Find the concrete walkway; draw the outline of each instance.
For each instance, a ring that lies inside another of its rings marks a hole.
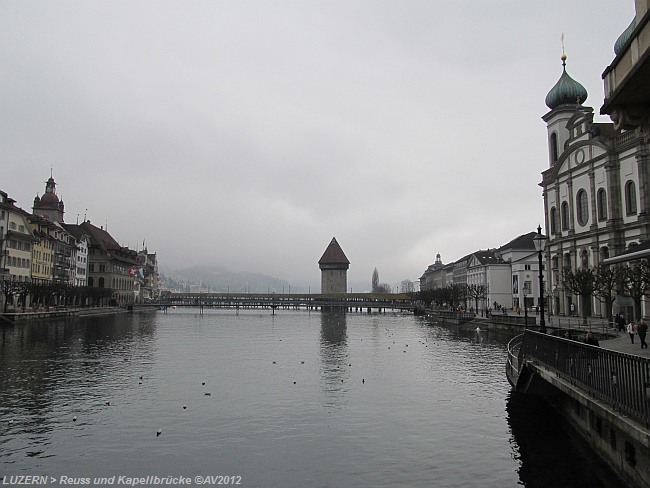
[[[641,349],[640,342],[638,335],[635,335],[634,344],[631,343],[629,335],[627,332],[619,332],[618,337],[600,341],[600,346],[607,349],[634,355],[650,358],[650,348]],[[650,334],[646,336],[646,342],[650,344]]]

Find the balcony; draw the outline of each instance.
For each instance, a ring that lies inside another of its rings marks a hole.
[[[604,81],[605,99],[600,112],[610,116],[617,130],[631,130],[639,127],[646,143],[650,138],[650,81],[650,1],[636,1],[637,10],[635,24],[630,26],[629,36],[623,44],[611,64],[607,67],[602,76]]]

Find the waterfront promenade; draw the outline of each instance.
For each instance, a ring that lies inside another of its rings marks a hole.
[[[631,343],[628,332],[613,332],[618,334],[617,337],[600,341],[600,346],[603,348],[615,351],[647,358],[650,358],[650,348],[641,349],[639,337],[635,335],[635,340],[634,344]],[[650,337],[646,337],[646,343],[650,338]]]
[[[582,320],[575,317],[551,317],[546,324],[548,329],[557,329],[570,328],[573,334],[578,334],[575,339],[583,342],[585,334],[590,330],[599,335],[606,335],[611,337],[604,339],[599,339],[599,343],[600,347],[614,351],[643,357],[650,358],[650,348],[641,349],[641,343],[637,334],[635,335],[634,344],[631,343],[629,335],[626,331],[619,332],[604,319],[589,319],[588,325],[583,325]],[[646,342],[650,341],[650,333],[646,338]]]

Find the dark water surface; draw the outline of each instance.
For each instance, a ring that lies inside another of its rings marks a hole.
[[[565,423],[541,403],[512,394],[504,374],[506,334],[436,324],[413,316],[285,311],[273,315],[268,311],[212,311],[201,316],[196,310],[175,310],[169,312],[114,316],[53,323],[23,324],[3,328],[0,343],[0,477],[28,474],[90,478],[121,476],[187,476],[196,485],[195,476],[241,476],[241,487],[345,487],[349,486],[464,487],[616,487],[618,482],[567,429]]]

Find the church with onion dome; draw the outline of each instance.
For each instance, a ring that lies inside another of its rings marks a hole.
[[[609,314],[602,303],[594,298],[583,300],[567,292],[562,285],[566,272],[586,268],[594,269],[606,259],[621,254],[650,238],[650,161],[648,149],[641,132],[636,130],[620,131],[613,122],[594,122],[594,109],[587,105],[588,94],[584,86],[569,75],[570,64],[564,53],[561,58],[560,77],[544,99],[549,110],[542,118],[547,128],[548,156],[547,166],[542,173],[542,186],[548,242],[545,251],[545,286],[550,312],[557,315],[583,315],[606,318]],[[614,313],[623,312],[627,318],[633,317],[633,301],[628,297],[618,296],[614,304]],[[619,47],[627,41],[619,38],[615,44]],[[629,35],[629,28],[621,36]]]

